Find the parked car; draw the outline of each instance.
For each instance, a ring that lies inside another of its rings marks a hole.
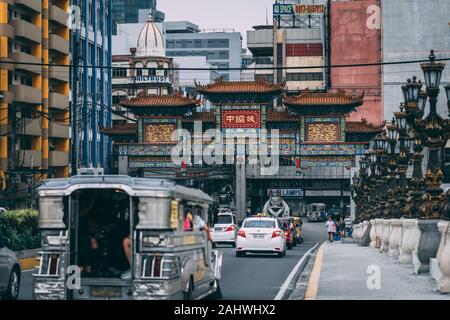
[[[211,235],[212,239],[214,245],[219,244],[230,244],[234,249],[236,246],[236,239],[238,227],[237,222],[236,216],[230,212],[226,212],[224,213],[218,214],[214,225],[211,231]]]
[[[19,294],[20,287],[21,273],[20,265],[14,252],[8,249],[10,242],[7,238],[0,237],[0,298],[8,300],[16,300]]]
[[[250,217],[245,219],[241,227],[238,232],[238,236],[236,242],[236,257],[243,257],[247,252],[254,253],[277,253],[280,258],[286,255],[286,247],[285,234],[281,227],[281,226],[277,219],[273,217]]]

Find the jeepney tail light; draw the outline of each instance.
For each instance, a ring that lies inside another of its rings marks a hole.
[[[273,238],[281,236],[282,232],[278,230],[277,231],[273,231],[272,235],[272,239]]]
[[[227,232],[235,230],[235,226],[230,226],[224,231]]]
[[[179,265],[175,257],[170,256],[156,255],[148,255],[143,259],[142,272],[142,278],[165,278],[169,279],[175,277],[179,274]]]
[[[238,235],[239,236],[245,238],[246,238],[246,235],[244,230],[239,230]]]
[[[41,261],[39,273],[41,275],[49,275],[47,276],[59,275],[60,263],[60,259],[59,254],[51,253],[47,253],[49,254],[43,254],[41,258]]]

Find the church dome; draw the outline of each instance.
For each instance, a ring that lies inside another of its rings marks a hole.
[[[160,29],[156,26],[152,12],[150,12],[148,20],[140,31],[137,43],[137,49],[136,56],[141,57],[146,57],[150,56],[157,57],[165,57],[165,42],[164,37]]]

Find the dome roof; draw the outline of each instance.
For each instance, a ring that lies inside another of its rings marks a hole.
[[[164,37],[160,29],[156,26],[152,12],[150,12],[149,17],[147,21],[141,30],[138,38],[137,45],[137,49],[136,56],[141,57],[146,57],[151,56],[160,57],[165,56],[165,42]]]

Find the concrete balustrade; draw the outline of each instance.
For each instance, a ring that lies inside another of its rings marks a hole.
[[[382,226],[383,226],[382,231],[382,246],[380,251],[387,254],[389,250],[389,242],[391,231],[391,227],[390,220],[388,219],[383,219]]]
[[[371,226],[370,233],[370,246],[371,248],[375,248],[376,243],[375,220],[375,219],[371,220],[370,221]]]
[[[402,219],[402,235],[401,244],[399,248],[399,262],[402,264],[408,264],[412,263],[412,255],[413,251],[417,244],[420,238],[420,231],[418,227],[418,219]]]
[[[437,260],[440,273],[440,277],[437,281],[437,290],[443,293],[450,293],[450,221],[440,221],[438,224],[438,229],[441,235],[440,243],[437,254]]]
[[[399,254],[399,249],[401,242],[401,234],[402,220],[400,219],[391,219],[390,223],[391,227],[391,230],[389,240],[389,247],[388,256],[393,257],[394,259],[398,258]]]
[[[382,227],[382,219],[375,219],[375,223],[374,221],[375,227],[374,226],[375,231],[375,248],[380,248],[381,246]]]
[[[436,257],[440,244],[441,240],[441,235],[438,228],[438,224],[439,220],[418,220],[418,224],[420,235],[415,247],[412,258],[414,273],[418,274],[430,272],[430,259]]]

